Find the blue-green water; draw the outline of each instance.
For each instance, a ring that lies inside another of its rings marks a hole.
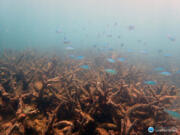
[[[0,134],[11,129],[15,131],[15,128],[7,128],[9,121],[14,120],[22,124],[24,130],[18,132],[31,134],[32,131],[27,128],[23,121],[28,123],[25,118],[28,112],[37,109],[37,113],[34,118],[35,126],[40,118],[45,120],[38,125],[44,125],[42,129],[37,126],[37,130],[52,130],[59,121],[71,128],[68,132],[75,132],[79,130],[80,135],[88,134],[91,129],[85,123],[97,122],[92,127],[95,133],[95,126],[102,128],[106,124],[111,126],[113,135],[120,133],[124,134],[128,129],[122,129],[124,123],[128,127],[132,125],[132,131],[138,130],[143,134],[145,128],[163,123],[162,125],[179,126],[174,120],[179,120],[180,106],[180,34],[180,0],[0,0]],[[31,93],[35,97],[21,100],[22,93]],[[145,127],[136,128],[133,124],[139,123]],[[56,109],[59,102],[65,105],[60,109]],[[33,103],[33,107],[23,113],[22,109],[26,110]],[[44,121],[51,121],[51,116],[54,117],[49,124]],[[53,115],[54,109],[59,113]],[[164,124],[164,119],[173,123],[169,122]],[[140,119],[140,122],[135,121]]]
[[[48,51],[57,55],[62,54],[72,56],[76,55],[78,60],[80,56],[87,54],[83,50],[93,53],[87,57],[98,54],[103,56],[108,55],[109,58],[105,58],[113,63],[122,62],[132,64],[139,62],[139,66],[143,64],[149,64],[157,74],[165,75],[166,72],[170,75],[176,75],[180,69],[180,39],[179,41],[180,33],[179,27],[180,21],[180,7],[179,9],[180,2],[177,0],[172,1],[168,0],[149,1],[147,0],[136,0],[132,1],[128,0],[68,0],[37,0],[39,1],[33,0],[0,0],[0,47],[1,51],[8,48],[16,50],[28,49],[34,48],[38,50],[43,50]],[[154,69],[159,67],[163,68],[162,74]],[[176,78],[176,83],[179,82]],[[121,58],[119,61],[117,57]]]
[[[120,44],[125,43],[124,50],[130,49],[134,49],[137,51],[146,50],[153,54],[159,49],[163,49],[164,53],[169,53],[174,55],[178,55],[180,48],[180,43],[179,39],[180,35],[179,27],[180,21],[180,7],[179,9],[180,2],[177,0],[149,0],[136,0],[132,1],[128,0],[66,0],[52,0],[54,1],[46,0],[0,0],[0,44],[1,48],[9,47],[18,49],[31,47],[40,48],[56,48],[54,47],[64,48],[63,41],[64,36],[71,41],[71,45],[75,48],[87,48],[92,46],[95,44],[100,47],[107,43],[111,47],[117,49],[121,49]],[[169,33],[176,41],[172,42],[167,38]],[[131,25],[135,26],[134,30],[131,31],[127,28]],[[60,30],[61,32],[57,34],[55,30]],[[143,41],[140,43],[137,41],[139,40]],[[112,37],[108,37],[108,35],[112,35]],[[120,39],[117,37],[120,36]]]

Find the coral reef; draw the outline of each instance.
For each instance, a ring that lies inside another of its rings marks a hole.
[[[171,85],[164,83],[156,85],[145,85],[141,83],[145,75],[134,66],[129,67],[124,70],[122,69],[120,64],[115,65],[117,70],[117,74],[108,74],[103,70],[103,60],[101,62],[102,64],[98,65],[95,62],[82,60],[80,63],[68,58],[64,60],[57,56],[52,57],[45,55],[41,55],[31,50],[21,52],[9,51],[5,51],[1,57],[0,62],[0,134],[5,135],[88,135],[142,135],[149,134],[146,129],[150,126],[159,127],[174,127],[179,128],[180,122],[169,115],[163,110],[166,108],[171,108],[175,103],[178,107],[179,95],[176,93],[180,90],[173,85]],[[92,68],[87,70],[79,68],[83,64],[88,64]],[[177,132],[168,132],[169,135],[178,134]],[[103,59],[100,57],[95,60]],[[159,134],[155,132],[154,134]]]

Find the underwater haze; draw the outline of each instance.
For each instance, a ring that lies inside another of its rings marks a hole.
[[[25,0],[0,0],[0,39],[1,47],[5,48],[8,47],[13,48],[40,47],[50,48],[57,47],[63,47],[62,42],[63,38],[66,37],[71,41],[73,46],[86,48],[91,46],[94,44],[104,44],[108,42],[113,48],[119,48],[119,44],[122,43],[126,44],[126,48],[130,48],[138,50],[141,49],[146,49],[152,52],[158,49],[162,49],[169,53],[179,53],[180,47],[180,41],[172,42],[168,39],[168,34],[174,38],[180,37],[179,25],[180,23],[180,10],[179,6],[180,2],[177,0],[149,0],[136,0],[132,1],[128,0],[76,0],[52,0],[54,1],[46,0]],[[134,31],[129,31],[128,28],[131,24],[135,27]],[[136,40],[141,40],[147,44],[145,45],[139,44]],[[112,38],[107,38],[107,34],[112,35]],[[56,30],[62,31],[57,35]],[[117,22],[117,27],[113,26]],[[116,38],[120,35],[120,39]]]
[[[0,0],[0,135],[99,135],[127,135],[164,134],[173,135],[180,134],[180,27],[180,0]]]

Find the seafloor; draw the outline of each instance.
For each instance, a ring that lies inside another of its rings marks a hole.
[[[67,56],[53,55],[32,50],[20,51],[7,50],[1,53],[0,62],[0,135],[148,135],[148,127],[162,128],[177,129],[173,132],[154,132],[153,134],[172,135],[179,134],[178,132],[180,123],[179,119],[168,114],[166,110],[170,109],[180,113],[179,90],[178,82],[180,82],[177,76],[172,79],[168,79],[168,77],[160,77],[157,75],[149,72],[151,67],[148,65],[142,65],[142,63],[134,65],[123,62],[110,63],[106,60],[109,56],[105,54],[97,55],[88,55],[88,52],[86,58],[74,59]],[[144,84],[144,80],[150,80],[154,79],[159,83],[150,85]],[[104,69],[115,69],[117,72],[108,72]],[[81,65],[89,65],[84,67]]]

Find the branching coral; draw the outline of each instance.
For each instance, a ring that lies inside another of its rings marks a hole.
[[[89,61],[83,61],[79,64],[70,59],[66,60],[62,60],[58,57],[41,57],[30,50],[25,53],[11,52],[5,52],[4,55],[0,61],[1,65],[0,70],[0,134],[5,135],[19,135],[23,134],[40,135],[109,135],[141,135],[148,134],[146,129],[150,126],[155,126],[176,127],[179,122],[168,115],[163,109],[166,108],[171,107],[174,102],[178,103],[179,97],[177,93],[178,89],[173,85],[164,84],[155,86],[145,86],[140,82],[143,78],[145,76],[142,71],[137,70],[135,66],[130,67],[126,70],[119,69],[118,73],[114,75],[110,75],[104,72],[102,67],[103,59],[100,65]],[[80,68],[81,63],[91,64],[91,70],[84,70]],[[104,58],[97,58],[98,61]],[[169,133],[173,135],[177,133]]]

